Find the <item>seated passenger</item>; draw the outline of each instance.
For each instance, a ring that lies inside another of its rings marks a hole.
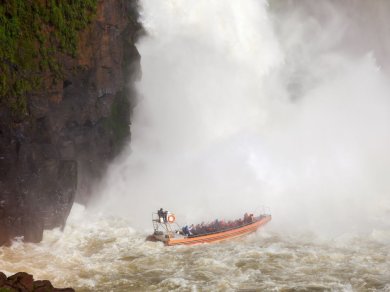
[[[182,229],[183,233],[188,236],[192,235],[191,230],[190,226],[189,228],[188,225],[185,225]]]

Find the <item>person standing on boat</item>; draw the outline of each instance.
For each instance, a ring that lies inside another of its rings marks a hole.
[[[162,223],[164,219],[164,213],[165,213],[162,208],[160,208],[157,213],[159,218],[159,222]]]

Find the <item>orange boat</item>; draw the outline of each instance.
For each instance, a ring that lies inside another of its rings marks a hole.
[[[269,222],[272,218],[270,214],[261,214],[255,218],[252,214],[243,220],[239,219],[234,222],[240,222],[231,227],[227,226],[216,228],[210,231],[211,228],[206,228],[200,232],[191,232],[186,225],[186,227],[182,228],[177,224],[175,222],[176,219],[174,214],[166,214],[165,217],[154,214],[152,220],[154,227],[154,231],[153,235],[149,236],[147,240],[158,241],[162,241],[166,246],[183,245],[191,245],[203,243],[212,243],[235,238],[254,232],[261,226]]]

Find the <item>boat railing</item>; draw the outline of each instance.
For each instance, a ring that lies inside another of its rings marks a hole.
[[[251,222],[244,222],[241,224],[234,226],[210,226],[210,224],[206,225],[205,228],[212,228],[213,230],[195,233],[187,236],[191,238],[199,236],[209,235],[229,231],[247,226],[255,223],[271,215],[270,214],[269,209],[263,208],[263,211],[259,212],[259,215],[253,218]],[[152,213],[152,221],[155,233],[159,233],[167,235],[171,237],[178,233],[183,234],[181,226],[175,222],[169,222],[160,216],[156,213]],[[192,231],[196,232],[196,230]]]
[[[271,214],[270,208],[267,206],[261,206],[256,209],[257,213],[261,215],[270,216]]]
[[[165,220],[160,216],[156,213],[152,213],[152,221],[155,233],[160,231],[167,234],[171,234],[176,233],[181,230],[181,228],[176,222],[176,221],[171,223]]]

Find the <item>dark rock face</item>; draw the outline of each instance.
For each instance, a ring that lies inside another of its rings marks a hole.
[[[28,97],[29,116],[19,119],[15,119],[8,108],[0,108],[0,245],[5,243],[12,237],[23,236],[26,241],[40,242],[43,230],[64,225],[75,198],[84,203],[91,197],[91,186],[104,172],[109,161],[117,155],[129,137],[130,131],[129,127],[131,111],[135,101],[135,92],[132,85],[139,75],[140,56],[134,44],[140,31],[140,26],[137,21],[137,10],[136,1],[124,0],[105,0],[99,2],[96,19],[80,36],[77,59],[63,55],[65,72],[63,81],[52,84],[44,91]]]
[[[75,290],[71,288],[54,288],[50,281],[46,280],[42,280],[34,281],[33,276],[29,274],[24,272],[20,272],[7,278],[4,273],[0,272],[0,288],[4,288],[4,291],[17,292],[21,291],[26,292],[57,292],[61,291],[66,292],[74,292]]]

